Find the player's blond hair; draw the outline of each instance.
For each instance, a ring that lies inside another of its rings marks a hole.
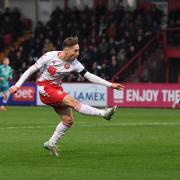
[[[71,47],[77,44],[78,44],[78,37],[77,36],[75,37],[68,37],[65,39],[64,40],[62,44],[62,48],[64,49],[66,47]]]

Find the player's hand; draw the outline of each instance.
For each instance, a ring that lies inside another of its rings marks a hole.
[[[9,89],[9,92],[12,94],[16,93],[20,87],[18,87],[14,85],[13,87],[12,85]]]
[[[118,83],[113,83],[111,87],[114,89],[121,90],[125,87],[124,86]]]

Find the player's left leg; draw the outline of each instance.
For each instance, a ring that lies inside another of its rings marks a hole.
[[[7,103],[10,95],[9,91],[6,91],[3,96],[2,102],[2,106],[1,107],[5,110],[7,110]]]
[[[8,87],[4,88],[2,90],[2,98],[3,96],[0,108],[0,110],[4,110],[3,111],[7,110],[6,105],[7,107],[7,102],[9,98],[10,94],[8,90]]]
[[[59,140],[63,137],[66,131],[72,126],[73,122],[73,117],[72,112],[70,108],[66,107],[67,108],[54,108],[54,110],[58,113],[62,120],[57,126],[53,134],[49,140],[50,141],[48,141],[44,143],[44,147],[49,150],[50,150],[51,155],[54,156],[59,156],[58,149],[56,145],[58,141]]]

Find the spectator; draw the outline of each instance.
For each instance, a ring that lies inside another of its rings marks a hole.
[[[117,71],[131,59],[135,54],[139,50],[148,42],[152,35],[160,30],[161,17],[161,13],[155,6],[150,14],[145,14],[141,9],[137,9],[133,12],[125,10],[119,2],[118,6],[113,11],[107,12],[106,7],[103,3],[99,3],[95,9],[95,13],[87,7],[81,11],[75,8],[71,9],[62,10],[58,7],[52,12],[50,20],[45,24],[39,21],[31,38],[23,44],[23,50],[17,49],[11,55],[17,63],[13,65],[19,67],[20,71],[24,66],[28,66],[37,58],[47,51],[52,50],[60,50],[62,41],[66,37],[70,35],[78,35],[82,49],[81,50],[81,57],[85,65],[89,70],[105,79],[111,79],[113,75],[112,67]],[[13,10],[17,20],[21,19],[21,15],[18,10]],[[6,11],[1,18],[10,17],[10,10],[6,10]],[[20,58],[25,51],[26,57],[21,57],[25,63],[19,63]],[[74,80],[75,74],[66,79],[68,81]],[[4,21],[8,24],[9,22]]]

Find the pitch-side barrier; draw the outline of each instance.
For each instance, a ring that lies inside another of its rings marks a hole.
[[[63,86],[64,90],[79,101],[90,105],[100,107],[117,105],[119,107],[148,107],[167,108],[171,107],[173,102],[180,97],[180,84],[157,84],[149,83],[151,84],[141,83],[136,84],[132,83],[124,83],[125,88],[121,91],[114,90],[110,88],[105,87],[101,85],[89,83],[64,83]],[[35,83],[25,83],[16,94],[11,95],[8,102],[8,105],[33,105],[42,106],[44,105],[41,101],[39,97],[38,88]]]

